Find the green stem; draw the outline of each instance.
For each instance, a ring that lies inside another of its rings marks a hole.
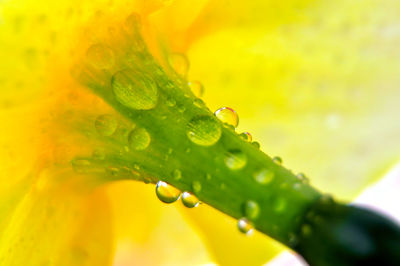
[[[324,199],[320,193],[290,171],[274,161],[257,147],[239,136],[233,128],[216,119],[211,111],[189,89],[185,80],[166,67],[162,68],[146,49],[137,27],[124,28],[112,38],[107,39],[97,47],[95,62],[85,59],[78,77],[81,83],[90,88],[121,115],[120,126],[112,136],[97,136],[105,146],[106,163],[126,174],[116,173],[113,179],[135,179],[154,183],[161,180],[181,190],[193,193],[203,202],[237,219],[245,217],[252,223],[257,230],[266,234],[285,244],[305,253],[310,259],[309,250],[302,245],[304,237],[308,233],[306,216],[319,199]],[[89,169],[94,165],[98,168],[104,163],[92,158],[87,158]],[[134,133],[133,142],[129,141]],[[130,175],[131,171],[135,172],[134,176]],[[195,139],[190,138],[194,133]]]

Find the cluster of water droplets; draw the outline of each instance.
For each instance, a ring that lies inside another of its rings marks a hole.
[[[197,207],[200,203],[199,199],[192,193],[190,192],[184,191],[183,193],[179,190],[173,186],[163,181],[158,181],[157,185],[156,186],[156,194],[160,201],[164,202],[165,203],[171,203],[175,202],[181,198],[181,200],[184,206],[188,208],[192,208]],[[201,184],[199,183],[193,183],[192,188],[195,193],[198,193],[201,189]],[[176,171],[174,174],[175,175]]]

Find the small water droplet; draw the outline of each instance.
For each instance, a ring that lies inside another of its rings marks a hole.
[[[179,190],[163,181],[158,181],[156,187],[156,194],[160,201],[164,202],[165,203],[172,203],[178,200],[180,196],[181,192]]]
[[[281,165],[282,163],[282,159],[280,158],[282,157],[277,156],[273,157],[272,161],[273,160],[276,164]]]
[[[274,178],[274,172],[273,172],[270,170],[266,169],[262,169],[262,170],[256,172],[253,176],[256,182],[260,183],[261,184],[265,184],[263,185],[270,183]]]
[[[311,235],[312,231],[311,226],[307,224],[304,224],[301,228],[301,234],[305,237],[309,237]]]
[[[112,175],[110,176],[114,176],[118,175],[119,171],[120,173],[120,169],[116,167],[108,167],[106,170],[108,174]]]
[[[92,154],[92,157],[95,159],[100,160],[104,160],[106,155],[105,156],[105,152],[104,149],[100,148],[98,148],[94,150]]]
[[[175,99],[171,98],[169,98],[165,100],[165,104],[170,107],[172,107],[176,105],[176,103]]]
[[[193,93],[196,97],[202,97],[202,96],[204,92],[204,86],[198,81],[190,81],[188,84],[188,85]]]
[[[255,148],[260,149],[260,143],[256,141],[254,141],[251,143]]]
[[[128,140],[130,147],[136,150],[142,150],[146,149],[149,145],[151,141],[151,138],[149,134],[146,129],[142,128],[134,128],[130,133],[128,137]]]
[[[333,199],[332,195],[328,194],[324,194],[318,199],[320,203],[325,204],[330,204],[334,203],[334,199]]]
[[[247,235],[251,235],[252,234],[254,230],[253,226],[250,221],[246,218],[242,218],[238,220],[238,227],[239,231]]]
[[[252,135],[248,132],[244,132],[239,135],[242,139],[243,139],[249,142],[253,141],[252,140]]]
[[[186,77],[188,73],[190,63],[189,62],[188,58],[184,54],[180,53],[172,53],[169,57],[169,63],[173,70],[179,75],[183,77]]]
[[[231,150],[226,153],[225,156],[224,161],[227,167],[233,170],[237,170],[242,168],[246,165],[247,161],[247,155],[240,150],[236,149],[235,150]]]
[[[187,135],[190,140],[194,143],[198,145],[205,146],[210,146],[216,143],[220,139],[221,135],[221,128],[219,123],[213,117],[209,116],[195,116],[188,124],[188,128]]]
[[[275,199],[273,203],[273,207],[276,212],[281,212],[285,210],[287,203],[286,205],[286,200],[284,198],[280,197],[279,197]]]
[[[288,241],[290,246],[293,247],[297,245],[298,241],[298,240],[297,236],[293,233],[289,233],[288,236]]]
[[[199,108],[203,108],[205,107],[205,103],[203,102],[204,101],[198,98],[197,98],[193,100],[193,104],[197,107]]]
[[[157,85],[152,78],[143,73],[137,71],[131,70],[125,70],[115,73],[111,82],[113,91],[116,98],[120,103],[126,107],[138,110],[148,110],[153,108],[156,106],[158,99],[158,90]]]
[[[139,14],[135,12],[133,13],[127,17],[126,22],[125,20],[125,25],[130,29],[137,31],[141,28],[142,24],[141,22],[141,18]]]
[[[174,179],[176,180],[180,180],[182,177],[182,173],[179,169],[175,169],[172,174]]]
[[[309,182],[309,180],[304,173],[299,173],[298,172],[297,177],[303,184],[308,184]]]
[[[244,207],[244,216],[251,220],[252,220],[256,219],[259,215],[260,209],[258,203],[254,201],[250,200],[249,200],[245,202]]]
[[[90,161],[89,161],[85,159],[75,159],[71,161],[72,166],[75,172],[80,173],[82,173],[88,171],[90,169],[91,165]]]
[[[198,181],[193,181],[192,184],[192,189],[195,194],[199,193],[201,191],[202,187],[201,183]]]
[[[93,44],[87,51],[86,56],[88,61],[94,68],[99,69],[107,69],[111,68],[114,64],[115,60],[113,51],[108,47],[102,44]]]
[[[184,205],[185,206],[189,208],[197,207],[198,206],[200,202],[197,198],[197,197],[192,194],[193,193],[187,192],[183,192],[182,195],[182,202]]]
[[[178,112],[182,113],[185,112],[186,108],[184,107],[186,106],[181,105],[177,106],[177,108]]]
[[[114,117],[114,116],[107,114],[98,116],[95,122],[95,127],[98,133],[103,136],[110,136],[116,131],[118,124],[117,120]]]
[[[235,128],[238,126],[239,120],[237,113],[231,108],[227,107],[223,107],[219,109],[214,113],[217,118],[224,123],[225,123],[234,127]]]

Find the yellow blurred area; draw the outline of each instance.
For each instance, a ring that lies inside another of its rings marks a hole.
[[[272,1],[184,1],[140,0],[52,1],[10,0],[0,2],[0,120],[0,214],[1,218],[0,265],[18,265],[29,260],[32,265],[198,265],[209,263],[225,265],[261,265],[283,248],[260,233],[247,238],[237,232],[234,220],[204,205],[195,210],[188,210],[179,206],[167,206],[156,199],[153,186],[124,181],[98,188],[88,186],[66,166],[74,155],[87,152],[92,144],[75,126],[83,119],[99,112],[113,112],[105,104],[76,83],[70,76],[76,62],[97,39],[109,36],[111,27],[118,27],[131,12],[141,13],[145,39],[156,57],[161,59],[164,51],[186,53],[190,61],[189,79],[200,80],[205,87],[204,100],[211,109],[227,106],[234,108],[240,115],[239,131],[249,131],[267,154],[282,156],[285,166],[306,173],[316,187],[347,200],[352,199],[368,184],[376,180],[399,159],[400,108],[398,44],[400,40],[400,3],[393,0],[318,1],[310,0]]]

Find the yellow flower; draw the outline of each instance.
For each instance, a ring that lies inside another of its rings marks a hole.
[[[77,155],[90,153],[98,143],[86,127],[100,113],[114,113],[108,105],[72,78],[89,46],[104,36],[110,37],[132,11],[141,14],[144,36],[155,57],[161,59],[166,51],[186,54],[190,61],[189,80],[201,80],[205,88],[204,100],[212,110],[226,104],[232,107],[241,115],[239,131],[249,131],[267,153],[280,155],[288,167],[307,173],[316,187],[336,195],[341,199],[350,200],[397,161],[400,140],[397,136],[400,130],[397,79],[397,61],[398,21],[395,11],[400,5],[395,1],[325,1],[297,0],[279,3],[272,1],[164,1],[160,0],[74,1],[69,0],[48,1],[11,0],[0,3],[0,116],[2,122],[0,128],[0,265],[186,265],[212,263],[227,265],[260,265],[284,248],[264,235],[256,234],[250,238],[236,232],[234,220],[204,205],[195,210],[187,210],[180,206],[165,206],[156,199],[153,186],[129,181],[104,184],[103,171],[82,174],[72,169],[69,162]]]

